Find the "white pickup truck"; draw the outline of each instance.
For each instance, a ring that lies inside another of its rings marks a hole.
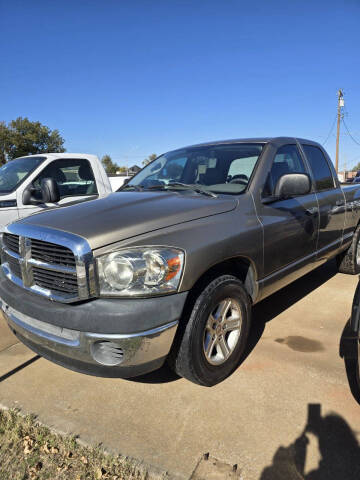
[[[0,231],[9,223],[34,213],[70,203],[83,201],[87,199],[96,197],[101,198],[122,186],[110,181],[99,158],[94,155],[66,153],[47,153],[17,158],[0,167]],[[41,181],[46,178],[53,178],[59,187],[60,199],[57,203],[41,203]],[[38,198],[39,202],[29,201],[29,196],[23,193],[31,190],[33,199]],[[124,177],[120,179],[122,185]]]

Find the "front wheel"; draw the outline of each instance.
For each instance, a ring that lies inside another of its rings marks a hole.
[[[205,289],[200,292],[196,299],[187,324],[178,341],[174,345],[171,354],[173,367],[177,374],[195,383],[206,386],[213,386],[228,377],[237,366],[246,346],[249,332],[251,317],[251,304],[249,296],[243,285],[235,276],[223,275],[210,282]]]

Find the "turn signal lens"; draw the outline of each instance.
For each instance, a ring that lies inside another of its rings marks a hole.
[[[165,278],[166,281],[168,281],[175,277],[177,275],[181,268],[181,260],[179,256],[177,256],[172,258],[167,261],[168,268],[168,272]]]

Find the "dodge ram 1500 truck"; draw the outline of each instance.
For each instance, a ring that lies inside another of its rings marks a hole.
[[[65,205],[70,203],[83,201],[92,198],[102,197],[112,192],[109,179],[98,157],[94,155],[67,153],[48,153],[17,158],[8,162],[0,168],[0,231],[6,224],[40,211]],[[58,194],[54,201],[43,201],[40,193],[41,181],[46,178],[52,178],[58,188]]]
[[[237,367],[246,346],[251,320],[251,306],[332,258],[337,258],[340,271],[354,274],[359,271],[360,259],[360,189],[355,184],[342,188],[327,153],[316,142],[295,138],[280,137],[221,141],[182,148],[162,155],[149,164],[117,192],[95,201],[90,201],[33,215],[9,225],[2,237],[2,267],[0,275],[1,306],[10,327],[20,340],[42,356],[71,369],[95,375],[129,377],[140,375],[160,367],[166,359],[178,374],[201,385],[210,386],[222,381]]]

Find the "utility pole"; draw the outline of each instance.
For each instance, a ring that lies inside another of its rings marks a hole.
[[[338,104],[337,123],[337,127],[336,148],[336,161],[335,165],[336,173],[338,173],[339,159],[339,144],[340,128],[341,112],[341,108],[344,107],[344,103],[343,92],[340,88],[338,94]]]

